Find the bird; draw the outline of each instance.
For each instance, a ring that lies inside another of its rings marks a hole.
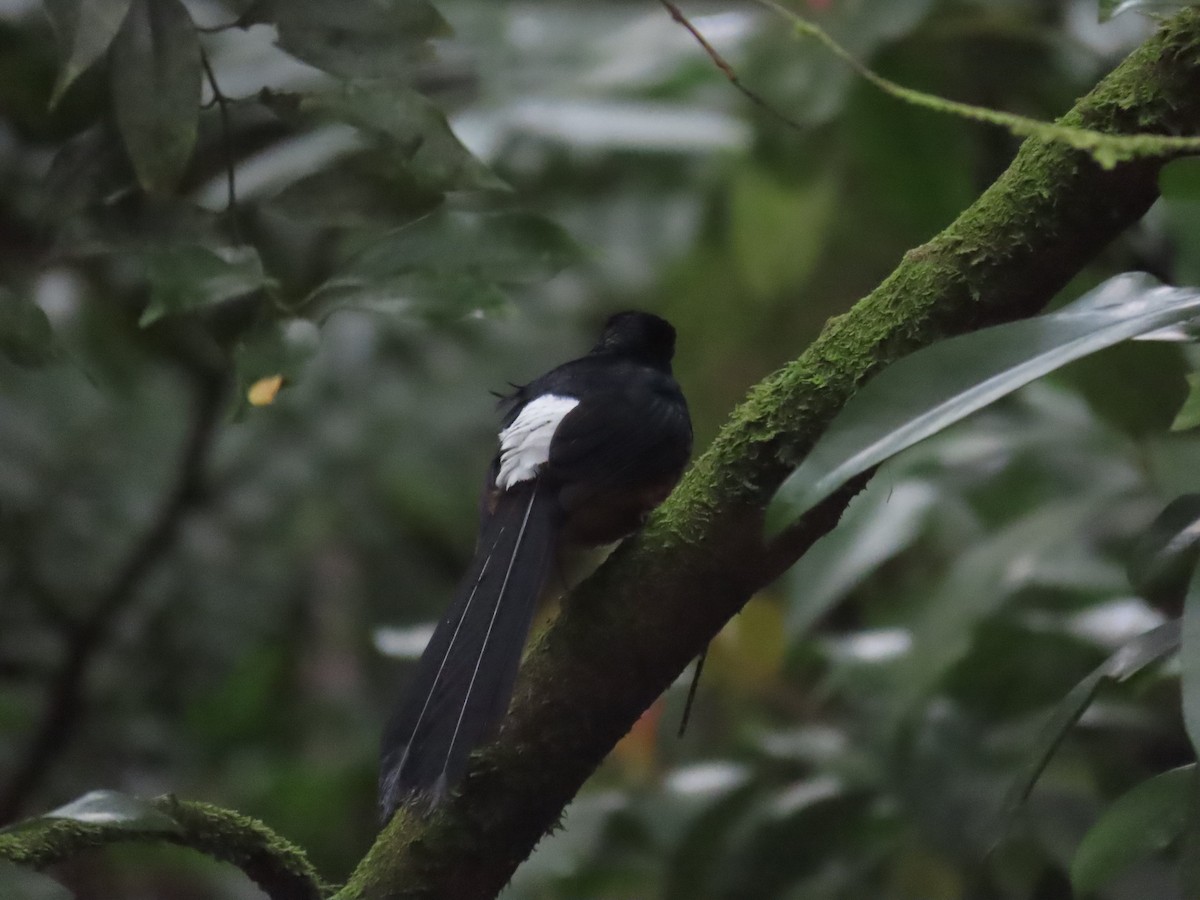
[[[385,825],[402,803],[432,809],[444,801],[464,775],[471,752],[495,734],[511,700],[522,652],[540,597],[564,592],[570,586],[563,570],[591,554],[600,554],[639,528],[679,481],[691,455],[693,436],[687,402],[671,370],[677,333],[668,321],[649,312],[629,311],[610,316],[592,350],[547,372],[501,398],[502,421],[480,504],[480,522],[475,554],[422,655],[407,690],[383,730],[379,778],[379,813]]]

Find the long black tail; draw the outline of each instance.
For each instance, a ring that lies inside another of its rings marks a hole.
[[[535,480],[509,490],[500,498],[496,511],[483,526],[474,560],[421,658],[408,692],[386,727],[382,743],[379,796],[382,819],[386,823],[400,803],[412,795],[423,795],[436,804],[464,773],[470,752],[490,736],[506,713],[537,599],[551,570],[558,528],[558,506],[553,493]]]

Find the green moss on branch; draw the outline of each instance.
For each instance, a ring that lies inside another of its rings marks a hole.
[[[319,900],[325,889],[303,851],[255,819],[212,805],[163,797],[152,804],[179,825],[178,830],[172,831],[157,828],[139,829],[120,823],[97,823],[55,818],[37,819],[0,834],[0,858],[39,870],[73,858],[88,850],[122,842],[165,842],[194,849],[208,856],[237,866],[270,896],[279,900]]]

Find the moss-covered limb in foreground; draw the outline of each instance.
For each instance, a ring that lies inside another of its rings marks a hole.
[[[326,891],[303,851],[255,819],[212,805],[163,797],[152,804],[180,826],[178,831],[130,828],[128,823],[95,823],[66,819],[42,818],[0,835],[0,858],[36,869],[42,869],[75,857],[88,850],[122,842],[165,842],[194,849],[208,856],[237,866],[269,896],[278,900],[319,900]]]
[[[653,522],[568,600],[563,614],[536,641],[523,668],[512,710],[497,741],[477,753],[459,794],[426,819],[403,809],[388,826],[338,897],[343,900],[415,897],[466,899],[494,897],[619,738],[747,599],[835,525],[852,490],[833,496],[768,547],[762,541],[763,510],[776,489],[863,380],[896,358],[939,339],[1034,314],[1109,241],[1141,216],[1157,196],[1158,160],[1129,161],[1106,172],[1079,151],[1030,139],[1001,178],[943,233],[908,253],[889,278],[847,314],[832,321],[801,357],[755,387]],[[1061,120],[1108,132],[1200,133],[1200,10],[1187,10],[1169,21]]]

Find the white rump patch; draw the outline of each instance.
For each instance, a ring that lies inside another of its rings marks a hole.
[[[500,470],[495,483],[505,491],[517,483],[534,478],[540,466],[548,460],[550,443],[562,419],[579,404],[578,398],[548,394],[534,399],[523,408],[511,424],[500,432]]]

